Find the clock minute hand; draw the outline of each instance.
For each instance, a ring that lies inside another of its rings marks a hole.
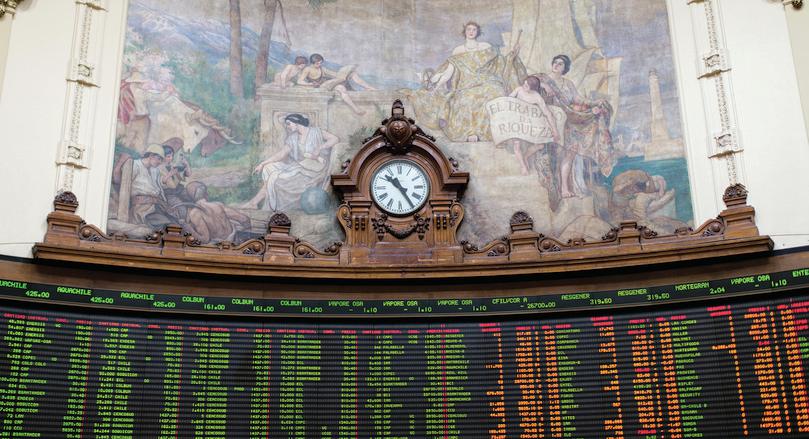
[[[415,208],[415,206],[408,196],[407,191],[401,184],[398,178],[392,177],[386,174],[385,178],[395,186],[403,195],[406,201],[407,201],[411,208]]]

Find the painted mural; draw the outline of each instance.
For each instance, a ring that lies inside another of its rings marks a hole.
[[[621,220],[635,220],[663,234],[694,223],[665,0],[417,0],[406,2],[374,0],[130,0],[128,12],[108,224],[109,231],[140,237],[169,223],[179,223],[202,242],[239,241],[264,234],[269,216],[281,210],[292,218],[294,235],[317,244],[343,239],[334,215],[337,203],[328,180],[386,117],[395,98],[404,99],[407,111],[472,178],[464,200],[468,212],[459,237],[478,244],[505,234],[511,214],[524,209],[535,219],[535,229],[553,237],[597,240]]]

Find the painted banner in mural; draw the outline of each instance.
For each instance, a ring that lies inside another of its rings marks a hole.
[[[168,223],[179,223],[202,242],[239,241],[264,234],[269,216],[282,210],[293,220],[292,234],[320,245],[342,238],[335,216],[337,201],[329,186],[329,175],[338,171],[389,113],[393,99],[404,99],[407,111],[472,178],[464,201],[468,211],[459,238],[480,243],[505,234],[511,213],[524,209],[535,219],[537,231],[562,238],[598,239],[621,220],[635,220],[663,234],[694,223],[665,0],[517,0],[489,1],[417,0],[405,3],[376,0],[135,0],[129,1],[108,224],[109,231],[141,236]]]

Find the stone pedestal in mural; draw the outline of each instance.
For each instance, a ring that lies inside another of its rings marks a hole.
[[[475,242],[483,242],[508,233],[508,227],[511,216],[518,210],[524,210],[536,220],[535,229],[539,231],[549,230],[552,212],[550,208],[547,189],[541,185],[536,174],[532,178],[521,175],[518,160],[508,149],[495,147],[492,142],[443,142],[439,138],[439,144],[443,146],[446,154],[458,160],[461,169],[470,173],[472,177],[464,196],[466,209],[470,217],[477,218],[474,223],[462,224],[459,233],[459,239],[466,239]]]
[[[283,120],[285,116],[291,113],[299,113],[309,118],[311,125],[319,127],[333,133],[343,142],[348,143],[353,134],[368,131],[359,142],[372,133],[382,119],[388,117],[390,103],[398,97],[395,91],[372,90],[352,91],[346,92],[363,114],[357,114],[347,105],[335,91],[298,87],[293,87],[282,89],[266,84],[257,91],[260,102],[260,140],[262,145],[280,145],[285,137]]]
[[[508,233],[509,220],[516,210],[523,210],[535,220],[535,230],[553,236],[561,236],[563,240],[583,238],[588,241],[597,240],[612,227],[599,217],[597,198],[607,200],[607,193],[560,199],[555,209],[552,208],[548,189],[542,184],[535,168],[528,177],[521,174],[518,160],[510,149],[495,147],[492,142],[443,142],[439,139],[447,155],[459,160],[460,168],[472,174],[465,196],[467,211],[476,218],[476,222],[464,224],[459,231],[459,238],[477,242],[489,240]]]

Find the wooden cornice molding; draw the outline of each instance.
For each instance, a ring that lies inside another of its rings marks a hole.
[[[754,219],[755,210],[746,203],[747,193],[743,186],[737,185],[727,189],[723,198],[727,207],[714,219],[707,221],[694,230],[682,228],[672,235],[661,235],[632,221],[623,222],[596,242],[586,242],[580,239],[564,242],[533,231],[533,220],[523,212],[516,212],[510,221],[511,233],[481,247],[462,241],[463,257],[459,263],[425,261],[407,264],[362,262],[340,257],[346,246],[338,242],[323,250],[289,235],[291,221],[283,215],[271,220],[264,237],[240,243],[222,242],[210,245],[200,245],[178,225],[170,225],[145,237],[135,238],[118,235],[108,235],[95,226],[87,224],[75,214],[78,204],[75,196],[68,192],[59,194],[54,201],[54,211],[48,215],[46,236],[33,249],[35,258],[50,261],[67,261],[76,263],[237,276],[352,279],[449,278],[466,278],[557,273],[574,273],[621,267],[646,267],[650,265],[687,261],[707,260],[730,256],[760,254],[772,251],[773,243],[769,237],[759,235]]]
[[[510,218],[510,234],[480,246],[456,239],[456,232],[465,214],[461,199],[470,177],[469,173],[458,170],[458,162],[445,156],[433,139],[404,114],[404,107],[398,99],[392,106],[391,115],[363,145],[352,160],[346,162],[341,173],[332,175],[331,182],[342,202],[335,214],[345,234],[344,241],[333,243],[322,249],[290,235],[292,221],[282,212],[270,217],[264,236],[239,243],[225,241],[204,245],[180,225],[172,224],[143,237],[109,235],[76,215],[78,201],[72,192],[62,192],[54,199],[54,211],[47,216],[47,231],[43,241],[35,245],[33,251],[37,259],[78,263],[224,275],[338,279],[469,278],[580,272],[623,267],[646,267],[650,265],[770,252],[774,245],[768,236],[760,236],[754,220],[755,210],[747,204],[747,191],[740,183],[729,187],[722,196],[727,208],[716,218],[705,222],[695,230],[682,228],[669,235],[662,235],[634,221],[624,221],[593,243],[580,238],[564,241],[535,231],[533,218],[519,210]],[[432,188],[420,208],[406,215],[389,215],[372,201],[370,194],[371,176],[386,163],[403,158],[422,168]]]

